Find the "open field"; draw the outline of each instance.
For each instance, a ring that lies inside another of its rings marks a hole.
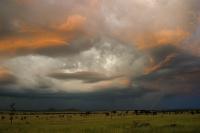
[[[0,133],[145,133],[190,133],[200,133],[200,114],[183,113],[179,114],[172,113],[170,114],[166,113],[146,114],[137,114],[130,112],[120,112],[108,113],[104,112],[88,113],[46,113],[42,112],[38,113],[27,113],[19,112],[12,116],[13,118],[13,122],[11,125],[10,117],[9,113],[4,112],[0,114]]]

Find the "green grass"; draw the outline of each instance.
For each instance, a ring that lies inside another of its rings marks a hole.
[[[135,115],[129,114],[125,116],[118,116],[116,115],[111,118],[111,116],[106,116],[103,114],[93,114],[88,116],[72,115],[65,115],[64,118],[59,116],[55,114],[47,115],[14,115],[18,117],[13,120],[13,125],[10,124],[9,115],[4,114],[5,118],[3,121],[0,114],[0,133],[200,133],[200,115],[183,114],[179,115],[167,115],[161,114],[153,116],[154,115]],[[21,116],[26,116],[26,120],[21,120]]]

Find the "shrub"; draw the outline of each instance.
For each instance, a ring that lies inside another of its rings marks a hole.
[[[5,118],[5,116],[1,116],[1,120],[4,120]]]

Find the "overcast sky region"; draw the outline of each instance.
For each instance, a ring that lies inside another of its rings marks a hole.
[[[119,109],[171,109],[200,108],[200,0],[0,0],[0,109],[8,109],[10,103],[16,102],[16,109],[22,110],[55,108],[60,109],[74,108],[86,110]]]

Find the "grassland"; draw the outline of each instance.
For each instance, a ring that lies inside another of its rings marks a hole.
[[[138,115],[131,113],[122,113],[108,114],[104,113],[86,114],[78,114],[80,113],[74,114],[54,113],[50,114],[40,113],[21,113],[14,114],[13,119],[13,124],[11,124],[10,115],[7,113],[0,114],[0,133],[200,133],[200,114],[192,114],[188,113],[178,114],[162,114],[162,113],[154,115]]]

